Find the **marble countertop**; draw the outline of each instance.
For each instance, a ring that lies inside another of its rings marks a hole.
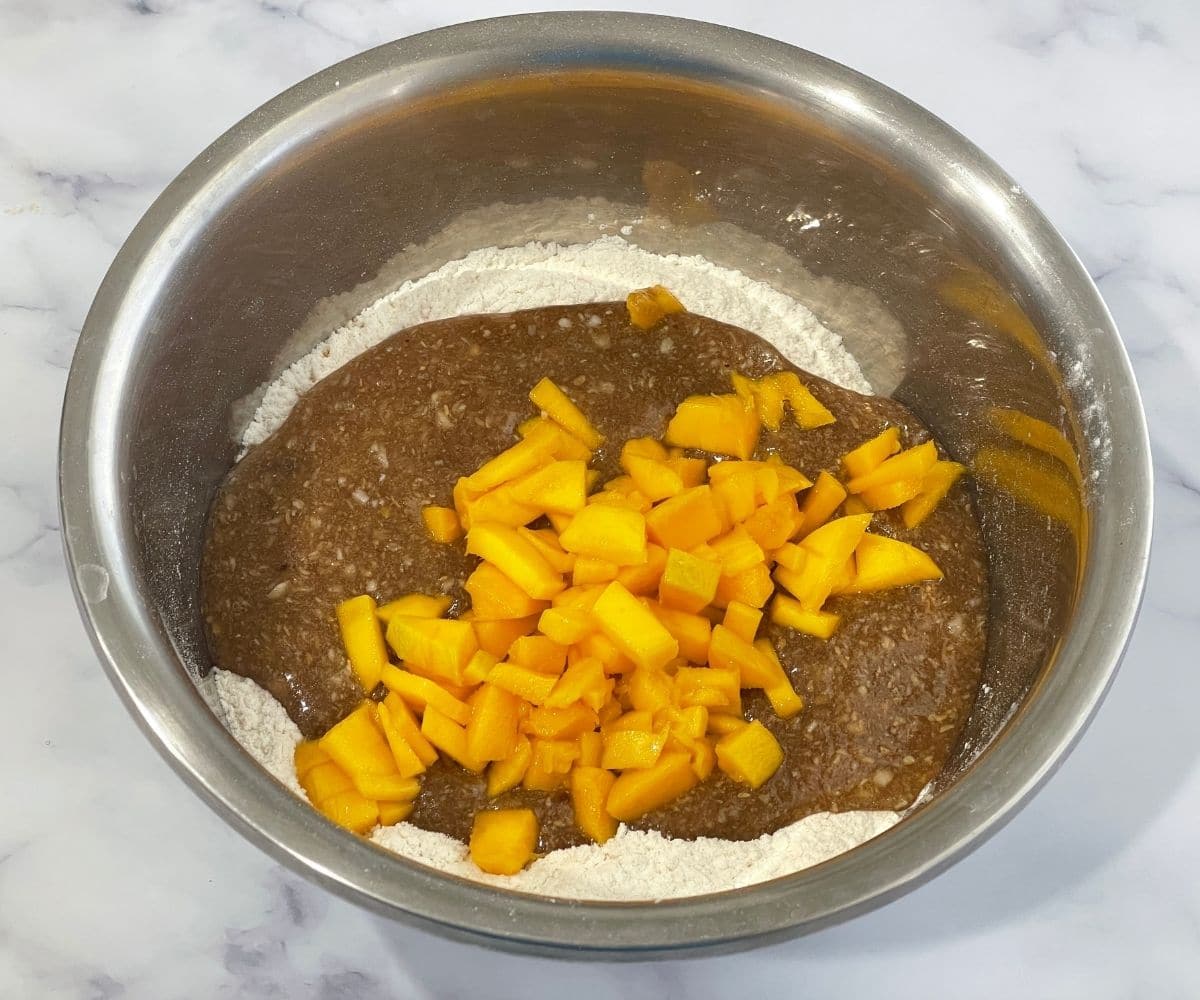
[[[1143,612],[1122,670],[1093,727],[1048,787],[996,837],[930,884],[876,912],[817,935],[734,957],[632,966],[574,965],[489,953],[401,927],[351,906],[283,869],[231,830],[173,775],[126,715],[78,625],[63,566],[53,480],[61,395],[75,339],[101,277],[131,227],[167,182],[208,142],[257,104],[321,67],[390,38],[461,20],[541,6],[503,1],[442,0],[438,5],[374,0],[0,0],[0,442],[0,617],[6,689],[0,762],[0,997],[492,997],[732,995],[927,997],[931,981],[972,997],[1159,998],[1200,996],[1200,663],[1200,620],[1194,574],[1200,562],[1200,453],[1195,428],[1200,381],[1200,134],[1194,126],[1200,83],[1200,7],[1175,1],[842,3],[696,0],[645,5],[658,11],[725,22],[797,43],[849,64],[899,89],[968,134],[1016,177],[1078,250],[1116,315],[1144,392],[1156,457],[1157,544]]]

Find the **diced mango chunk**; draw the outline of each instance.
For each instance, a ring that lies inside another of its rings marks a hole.
[[[762,611],[741,602],[733,601],[728,604],[723,622],[724,627],[728,629],[740,638],[747,642],[753,642],[762,619],[763,615]]]
[[[525,735],[519,734],[513,751],[508,757],[493,763],[488,767],[486,788],[487,795],[492,798],[512,789],[521,783],[532,759],[532,743]]]
[[[901,517],[906,528],[913,529],[923,522],[947,494],[960,477],[966,473],[966,467],[956,462],[938,460],[926,473],[921,482],[921,492],[903,503],[901,510]]]
[[[446,595],[429,595],[418,593],[413,593],[401,597],[380,606],[375,613],[386,626],[395,617],[439,618],[446,614],[453,602],[453,598]]]
[[[462,683],[464,670],[478,647],[477,635],[470,622],[458,620],[394,617],[387,627],[387,641],[398,657],[416,671],[458,684]]]
[[[455,509],[442,506],[430,505],[422,508],[422,521],[427,531],[433,540],[444,543],[450,543],[463,536],[463,527]]]
[[[336,616],[343,645],[353,671],[365,692],[370,693],[378,683],[384,666],[388,663],[387,650],[374,599],[368,595],[362,595],[339,603],[336,609]]]
[[[843,456],[843,467],[848,478],[862,476],[874,470],[886,459],[900,450],[900,433],[898,427],[891,426]]]
[[[584,507],[586,496],[586,463],[580,460],[555,461],[512,483],[510,488],[513,498],[519,502],[528,504],[545,513],[554,512],[568,514],[576,513]]]
[[[821,471],[813,486],[806,495],[801,508],[802,521],[796,534],[800,537],[805,536],[823,525],[847,497],[846,489],[831,475],[825,471]]]
[[[913,480],[920,481],[937,460],[936,446],[931,440],[922,444],[905,450],[887,459],[867,473],[854,477],[847,482],[846,487],[849,493],[862,493],[887,484]]]
[[[592,610],[598,624],[606,637],[626,656],[638,666],[655,668],[663,666],[678,654],[678,643],[648,608],[619,583],[613,581],[602,593]]]
[[[411,706],[420,711],[427,711],[428,707],[433,707],[457,723],[464,725],[470,720],[470,709],[466,703],[455,697],[434,681],[399,668],[390,664],[381,675],[382,682]]]
[[[505,758],[513,752],[521,719],[521,700],[510,692],[489,683],[483,683],[470,700],[471,716],[466,728],[466,753],[472,760],[489,762]]]
[[[596,843],[603,844],[616,833],[617,822],[607,811],[607,800],[616,779],[611,772],[597,766],[578,766],[571,771],[570,785],[575,821],[581,830]]]
[[[662,285],[655,285],[633,291],[627,296],[626,304],[631,324],[643,330],[649,330],[658,323],[667,315],[687,311],[677,297]]]
[[[943,574],[934,561],[924,552],[912,545],[880,535],[865,534],[855,550],[856,573],[853,580],[842,593],[857,594],[889,589],[929,580],[940,580]]]
[[[542,378],[529,393],[529,399],[548,417],[589,448],[593,450],[599,447],[605,439],[592,425],[585,415],[555,383],[547,378]]]
[[[319,741],[320,746],[347,775],[362,794],[370,798],[376,797],[365,787],[372,779],[395,775],[398,779],[396,764],[384,735],[377,725],[373,708],[369,702],[363,702],[360,706],[326,732]]]
[[[465,589],[470,596],[472,609],[476,617],[487,620],[524,618],[540,613],[548,606],[548,602],[535,600],[490,562],[482,562],[465,581]]]
[[[734,456],[741,459],[750,459],[757,446],[761,424],[757,412],[753,407],[747,408],[736,394],[690,396],[680,403],[668,424],[665,439],[668,444],[686,448],[694,448],[714,454]]]
[[[721,575],[721,566],[681,550],[673,548],[668,550],[666,562],[659,585],[658,598],[663,605],[689,613],[696,613],[713,601]]]
[[[534,544],[511,527],[488,523],[473,524],[467,535],[467,552],[492,563],[523,590],[529,597],[540,600],[550,599],[566,587],[562,577],[545,559]]]
[[[470,858],[482,871],[497,875],[512,875],[522,870],[533,858],[538,835],[538,823],[535,815],[531,809],[509,809],[505,810],[485,810],[475,815],[469,845]]]
[[[694,787],[699,780],[692,768],[689,754],[680,752],[663,753],[654,766],[646,769],[632,769],[621,774],[614,782],[607,797],[607,813],[616,820],[627,823],[635,822],[648,812],[667,804]]]
[[[776,772],[783,759],[782,749],[773,734],[757,719],[747,725],[721,738],[714,747],[718,766],[734,780],[747,784],[753,789],[757,789]]]
[[[471,624],[475,631],[480,648],[498,659],[505,657],[512,644],[519,637],[532,633],[537,628],[538,616],[534,615],[527,618],[494,620],[472,619]]]
[[[761,655],[774,664],[777,679],[763,689],[775,713],[782,719],[791,718],[804,709],[804,699],[795,690],[782,665],[774,648],[769,639],[762,638],[755,641],[754,645]]]
[[[693,663],[707,663],[712,624],[704,615],[692,614],[675,610],[659,605],[652,605],[652,611],[666,629],[679,644],[679,655]]]
[[[688,489],[656,505],[644,518],[647,532],[652,540],[667,549],[675,548],[684,551],[689,551],[721,534],[725,529],[723,519],[714,499],[710,485],[704,485]]]
[[[774,598],[771,608],[771,622],[827,641],[835,633],[841,622],[841,616],[830,612],[807,610],[797,601],[781,594]]]
[[[606,560],[619,566],[638,565],[646,560],[646,520],[639,512],[619,507],[606,505],[589,505],[574,516],[568,526],[560,535],[559,540],[564,549],[577,555]]]
[[[551,458],[547,442],[526,438],[492,458],[466,479],[465,489],[477,497],[503,484],[518,478],[545,464]]]
[[[425,708],[421,723],[421,732],[432,745],[468,770],[477,773],[482,771],[487,762],[473,758],[468,749],[466,727],[454,721],[431,704]]]

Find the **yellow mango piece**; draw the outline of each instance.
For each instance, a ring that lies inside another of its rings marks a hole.
[[[542,515],[543,511],[537,506],[517,501],[513,495],[512,484],[504,484],[466,502],[467,515],[464,521],[467,525],[483,522],[487,522],[512,527],[519,527],[527,525]]]
[[[726,465],[739,465],[743,463],[719,463],[711,467],[710,472],[711,485],[714,498],[729,522],[735,524],[745,520],[754,512],[756,505],[757,482],[755,472],[750,469],[740,469],[734,473],[720,478],[713,477],[712,473]]]
[[[578,460],[588,462],[592,456],[592,449],[551,419],[540,415],[531,418],[518,425],[517,432],[520,437],[540,445],[553,460]]]
[[[735,601],[743,603],[755,608],[761,608],[774,592],[774,586],[769,569],[765,563],[759,563],[747,570],[733,576],[722,576],[713,602],[717,607],[724,608],[730,603]]]
[[[376,797],[362,785],[371,778],[397,775],[396,764],[384,735],[376,723],[374,710],[371,702],[363,702],[360,706],[326,732],[318,741],[320,746],[347,775],[362,794],[370,798]]]
[[[463,672],[478,647],[476,633],[470,621],[396,617],[387,625],[387,642],[399,658],[416,671],[458,685],[463,684]]]
[[[532,743],[524,734],[518,734],[513,751],[508,757],[492,763],[487,770],[486,792],[489,798],[493,798],[520,785],[532,759]]]
[[[740,675],[738,669],[709,667],[679,667],[674,678],[676,703],[682,708],[701,705],[707,708],[710,714],[719,713],[741,716]]]
[[[486,762],[475,758],[468,752],[466,727],[452,720],[431,704],[425,708],[421,723],[421,732],[431,744],[467,770],[478,773],[484,769]]]
[[[509,660],[529,667],[542,673],[557,675],[561,673],[565,667],[567,651],[566,646],[555,641],[544,635],[529,635],[517,639],[510,648],[508,656]]]
[[[761,622],[763,615],[762,611],[741,602],[733,601],[728,604],[723,621],[724,627],[747,642],[753,642]]]
[[[801,429],[812,429],[834,423],[835,417],[812,393],[800,380],[794,372],[784,372],[778,376],[784,388],[795,421]]]
[[[547,707],[566,708],[579,701],[598,712],[611,696],[613,681],[605,674],[602,663],[595,658],[585,657],[568,666],[562,674],[544,703]]]
[[[661,669],[638,668],[629,675],[627,682],[627,696],[634,710],[648,711],[652,713],[670,707],[673,695],[673,684],[671,678]]]
[[[680,403],[668,424],[665,439],[668,444],[686,448],[693,448],[715,454],[728,455],[748,460],[756,449],[761,425],[756,409],[746,407],[736,394],[690,396]]]
[[[653,730],[653,712],[643,709],[635,709],[625,712],[603,725],[603,733],[622,731],[637,731],[648,733]]]
[[[755,720],[735,732],[725,735],[716,743],[715,752],[718,766],[730,777],[737,781],[747,784],[753,789],[757,789],[776,772],[783,759],[782,749],[773,734],[760,722]]]
[[[542,739],[571,739],[596,729],[598,725],[598,717],[595,710],[581,702],[577,702],[567,707],[555,707],[543,706],[532,709],[523,725],[529,735]]]
[[[934,442],[929,441],[907,449],[885,460],[869,472],[851,479],[845,485],[849,493],[863,493],[874,488],[902,481],[920,481],[937,461],[937,451]]]
[[[379,607],[376,611],[377,617],[386,625],[395,617],[430,618],[443,617],[453,603],[453,598],[447,595],[430,595],[414,593],[405,595]]]
[[[354,788],[327,798],[317,807],[319,811],[334,823],[357,834],[365,834],[378,824],[379,816],[379,809],[376,802],[364,796]]]
[[[855,557],[851,556],[844,564],[840,572],[835,576],[833,586],[830,591],[830,596],[834,596],[847,593],[853,584],[857,574]]]
[[[606,807],[608,796],[616,779],[611,772],[597,766],[580,766],[573,769],[570,775],[570,788],[575,821],[580,830],[598,844],[602,844],[616,834],[617,821],[608,814]]]
[[[724,625],[717,625],[713,630],[709,659],[710,667],[714,669],[731,670],[737,672],[740,688],[767,688],[784,677],[775,667],[774,662],[763,657],[753,644],[753,638],[747,639],[739,635]]]
[[[563,591],[552,600],[552,606],[558,608],[578,608],[590,611],[607,584],[598,584],[596,585],[587,585],[573,586]]]
[[[678,654],[678,643],[648,608],[620,584],[613,581],[603,592],[592,609],[595,618],[604,635],[626,656],[639,667],[662,667]]]
[[[773,453],[767,456],[766,464],[773,469],[776,475],[779,493],[793,493],[794,494],[813,485],[811,481],[797,469],[784,463],[777,454]]]
[[[635,663],[602,631],[587,636],[573,647],[582,658],[595,658],[601,663],[606,674],[622,674],[635,668]]]
[[[775,650],[769,639],[763,638],[756,641],[754,645],[761,655],[774,664],[779,679],[763,689],[775,712],[781,719],[788,719],[802,711],[805,703],[802,697],[795,691],[789,678],[781,663]]]
[[[748,724],[746,720],[739,715],[720,713],[710,713],[706,730],[707,734],[719,736],[736,731]]]
[[[574,516],[568,526],[558,537],[563,549],[576,555],[606,560],[619,566],[638,565],[646,560],[646,520],[640,513],[620,507],[604,505],[589,505]]]
[[[840,567],[855,550],[867,530],[872,518],[870,513],[833,519],[804,538],[801,545],[807,552],[830,559]]]
[[[677,495],[684,490],[684,483],[680,475],[664,462],[637,456],[630,456],[622,460],[638,491],[649,500],[653,502]]]
[[[802,548],[794,543],[788,542],[771,553],[771,557],[779,566],[794,572],[798,572],[802,569],[807,556]]]
[[[464,530],[455,509],[436,505],[429,505],[422,509],[422,520],[426,530],[433,540],[444,543],[450,543],[463,536]]]
[[[650,732],[630,729],[631,730],[611,730],[603,734],[603,750],[600,767],[610,770],[624,770],[634,768],[650,768],[658,761],[667,740],[667,731]]]
[[[381,626],[377,616],[377,606],[375,600],[368,595],[361,595],[337,604],[336,613],[341,639],[352,669],[366,693],[370,693],[378,683],[383,668],[388,662],[388,656]]]
[[[668,450],[657,440],[647,437],[628,439],[621,448],[620,459],[621,466],[628,472],[627,460],[633,457],[645,458],[658,461],[666,461],[670,456]]]
[[[464,685],[469,687],[479,685],[485,681],[492,668],[497,663],[499,658],[480,648],[473,655],[463,673]]]
[[[952,487],[966,471],[966,467],[956,462],[939,460],[926,473],[921,482],[920,492],[901,505],[901,516],[905,527],[911,530],[923,522],[949,492]]]
[[[692,768],[689,753],[663,753],[654,766],[646,769],[632,769],[621,774],[614,782],[607,799],[606,810],[618,822],[633,823],[650,811],[667,804],[694,787],[699,780]]]
[[[712,626],[710,621],[701,615],[685,613],[654,604],[651,609],[660,622],[678,643],[680,656],[693,663],[707,663]]]
[[[614,580],[622,567],[605,559],[601,559],[588,556],[578,555],[572,573],[572,586],[583,586],[606,583]]]
[[[798,574],[780,567],[774,573],[778,582],[794,596],[805,611],[818,612],[842,577],[845,565],[864,534],[872,515],[866,514],[839,518],[828,522],[805,538],[801,544],[808,556]]]
[[[390,665],[382,673],[381,680],[389,689],[399,695],[405,702],[419,711],[427,711],[429,707],[435,707],[440,712],[459,724],[465,725],[469,721],[470,713],[468,705],[452,695],[434,681]]]
[[[701,739],[706,734],[709,714],[707,708],[703,706],[692,706],[687,708],[668,708],[666,712],[668,717],[668,722],[672,735],[684,737],[693,740]]]
[[[853,581],[843,592],[850,594],[859,594],[889,589],[929,580],[941,580],[943,575],[936,563],[924,552],[909,544],[880,535],[864,534],[855,551],[856,573]]]
[[[868,511],[877,511],[895,508],[912,499],[921,492],[923,479],[912,479],[888,483],[866,490],[856,495]]]
[[[294,766],[298,779],[302,779],[316,766],[330,762],[332,759],[317,741],[302,741],[296,745],[293,757]]]
[[[465,490],[479,496],[501,485],[512,481],[551,461],[548,445],[544,441],[527,438],[499,453],[466,478]]]
[[[627,295],[626,304],[631,323],[639,329],[648,330],[658,324],[667,315],[686,311],[681,303],[671,292],[661,285],[655,285],[647,288],[635,290]]]
[[[781,495],[779,475],[776,469],[763,463],[757,463],[754,471],[756,488],[756,503],[760,505],[769,505],[774,503]]]
[[[723,575],[735,576],[766,560],[766,553],[752,535],[742,525],[737,525],[730,531],[712,540],[709,545],[713,554],[718,561]]]
[[[469,842],[470,857],[480,870],[495,875],[513,875],[522,870],[533,858],[538,835],[538,823],[535,815],[531,809],[483,810],[475,815]]]
[[[531,762],[522,780],[522,785],[526,790],[548,792],[556,789],[563,784],[579,755],[579,745],[577,740],[533,739]]]
[[[374,709],[377,723],[384,735],[393,757],[397,772],[401,776],[408,779],[426,771],[427,765],[417,754],[411,745],[400,733],[400,727],[393,721],[390,708],[382,702],[375,704]],[[432,754],[436,760],[436,751]],[[422,737],[422,742],[428,744]]]
[[[570,646],[592,632],[596,631],[598,627],[589,609],[568,607],[553,607],[543,611],[539,619],[538,629],[541,633],[564,647]]]
[[[580,751],[575,770],[587,767],[599,767],[603,749],[603,740],[602,733],[595,731],[581,733],[578,739]]]
[[[679,476],[685,489],[701,485],[705,482],[709,463],[704,458],[693,458],[673,455],[665,460],[665,464]]]
[[[514,749],[521,719],[521,700],[510,692],[489,683],[483,683],[470,700],[471,717],[466,727],[466,754],[473,761],[496,761],[508,757]]]
[[[638,490],[634,489],[628,492],[610,491],[603,491],[590,495],[587,499],[587,505],[592,506],[613,507],[628,510],[643,515],[649,511],[652,505],[651,501]]]
[[[390,826],[400,823],[410,815],[415,805],[412,801],[380,801],[378,805],[378,822],[380,826]]]
[[[377,705],[387,708],[386,715],[376,710],[377,718],[389,743],[396,737],[403,740],[426,768],[438,759],[437,750],[421,734],[419,721],[403,698],[395,692],[390,690],[385,699]]]
[[[853,495],[846,498],[842,505],[842,512],[843,516],[851,516],[859,514],[871,512],[871,509],[861,495]]]
[[[771,622],[825,640],[831,638],[840,625],[841,616],[830,612],[807,610],[798,601],[781,594],[776,596],[771,607]]]
[[[488,682],[509,692],[535,705],[541,705],[548,699],[558,678],[554,674],[541,672],[531,667],[522,664],[510,662],[499,662],[489,674]]]
[[[453,504],[464,530],[470,528],[470,505],[485,491],[476,491],[471,489],[467,477],[460,477],[456,482],[452,492]]]
[[[471,620],[480,648],[498,659],[504,658],[517,638],[532,633],[536,628],[539,617],[535,615],[527,618],[495,620],[475,619]]]
[[[806,495],[800,509],[802,518],[800,526],[796,533],[797,537],[804,537],[824,524],[842,503],[846,499],[847,493],[844,487],[828,472],[822,471],[813,486]]]
[[[855,448],[843,457],[843,468],[848,479],[865,475],[875,469],[885,460],[899,451],[901,442],[899,428],[890,425],[884,431]]]
[[[785,386],[782,380],[775,375],[768,375],[757,380],[754,389],[755,405],[762,424],[772,431],[778,431],[783,419],[785,396]]]
[[[707,739],[697,739],[692,743],[690,760],[693,771],[701,782],[708,779],[715,767],[716,762],[715,753],[712,745]]]
[[[513,498],[519,502],[528,504],[543,512],[554,512],[566,514],[576,513],[583,508],[587,494],[586,481],[586,462],[579,460],[555,461],[530,473],[511,484],[510,489]]]
[[[662,605],[689,613],[698,612],[713,600],[721,575],[721,566],[678,549],[673,548],[668,550],[666,562],[659,586],[658,599]]]
[[[566,575],[572,572],[577,556],[564,550],[559,543],[557,531],[548,528],[536,529],[525,527],[517,527],[518,535],[530,543],[556,572]]]
[[[549,599],[563,590],[566,585],[562,577],[545,559],[534,544],[511,527],[488,523],[473,523],[467,535],[467,552],[493,564],[530,597],[539,600]]]
[[[556,384],[548,378],[542,378],[529,393],[529,400],[549,418],[592,450],[597,449],[604,440],[603,436],[595,429],[582,412]]]
[[[647,533],[653,541],[667,549],[675,548],[684,551],[689,551],[721,534],[724,529],[724,524],[709,485],[701,485],[684,491],[676,496],[660,502],[646,515],[644,521]]]
[[[785,493],[780,495],[773,501],[759,508],[743,522],[742,527],[762,549],[769,550],[777,548],[789,540],[799,528],[801,523],[801,515],[794,494]]]
[[[322,802],[344,792],[355,791],[354,784],[349,775],[331,759],[310,768],[300,781],[301,785],[312,804],[319,807]]]
[[[634,595],[642,596],[655,593],[666,565],[667,549],[653,543],[648,543],[646,549],[646,561],[639,566],[626,566],[619,569],[615,579]]]
[[[471,607],[476,617],[485,620],[513,619],[538,615],[549,606],[548,602],[535,600],[491,563],[483,562],[468,576],[464,586],[471,599]]]
[[[363,795],[371,799],[389,801],[410,801],[416,798],[420,791],[420,782],[414,777],[404,777],[397,773],[387,775],[369,775],[356,780],[356,786]]]

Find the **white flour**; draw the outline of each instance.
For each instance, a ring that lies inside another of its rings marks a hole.
[[[398,289],[375,302],[283,373],[267,390],[241,441],[245,448],[262,442],[282,424],[300,396],[315,384],[353,358],[399,330],[423,322],[476,313],[503,312],[560,304],[623,300],[630,290],[658,283],[667,286],[690,311],[752,331],[767,340],[798,367],[857,392],[870,393],[872,389],[838,335],[822,325],[808,308],[765,284],[696,256],[654,255],[611,235],[583,245],[531,244],[514,248],[478,250]]]
[[[521,247],[480,249],[382,297],[287,369],[267,390],[241,441],[246,448],[263,441],[282,424],[301,395],[340,366],[397,331],[422,322],[475,313],[502,312],[559,304],[621,300],[632,289],[658,283],[669,287],[690,311],[754,331],[801,368],[845,387],[868,394],[872,389],[838,335],[821,324],[809,309],[767,285],[698,257],[652,254],[615,237],[605,237],[584,245],[531,244]],[[609,843],[552,852],[516,876],[503,878],[482,873],[470,862],[465,845],[449,837],[404,823],[375,831],[374,842],[412,860],[452,874],[522,892],[577,899],[660,899],[715,892],[753,884],[813,866],[880,834],[899,820],[897,812],[864,812],[813,815],[756,841],[736,842],[707,838],[685,842],[623,828]],[[291,758],[301,733],[277,701],[251,680],[214,669],[211,681],[230,733],[265,769],[300,796]]]

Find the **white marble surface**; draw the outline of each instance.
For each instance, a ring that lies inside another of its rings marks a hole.
[[[1183,0],[1119,4],[1116,0],[822,3],[693,0],[647,6],[769,33],[835,57],[895,86],[960,128],[1006,166],[1074,243],[1116,314],[1146,396],[1157,461],[1157,548],[1144,610],[1125,665],[1101,714],[1074,755],[1036,800],[993,840],[934,882],[878,912],[821,934],[738,957],[636,966],[577,966],[485,953],[373,918],[283,870],[230,830],[171,774],[129,720],[89,650],[69,596],[60,550],[53,472],[60,397],[75,337],[103,272],[140,213],[188,159],[241,115],[308,73],[375,43],[444,23],[539,6],[508,2],[331,0],[0,0],[0,616],[5,684],[0,742],[0,997],[490,997],[732,995],[927,997],[929,981],[962,983],[954,995],[1112,998],[1200,996],[1200,670],[1195,568],[1200,562],[1200,452],[1194,434],[1200,375],[1200,141],[1194,119],[1200,91],[1200,7]]]

